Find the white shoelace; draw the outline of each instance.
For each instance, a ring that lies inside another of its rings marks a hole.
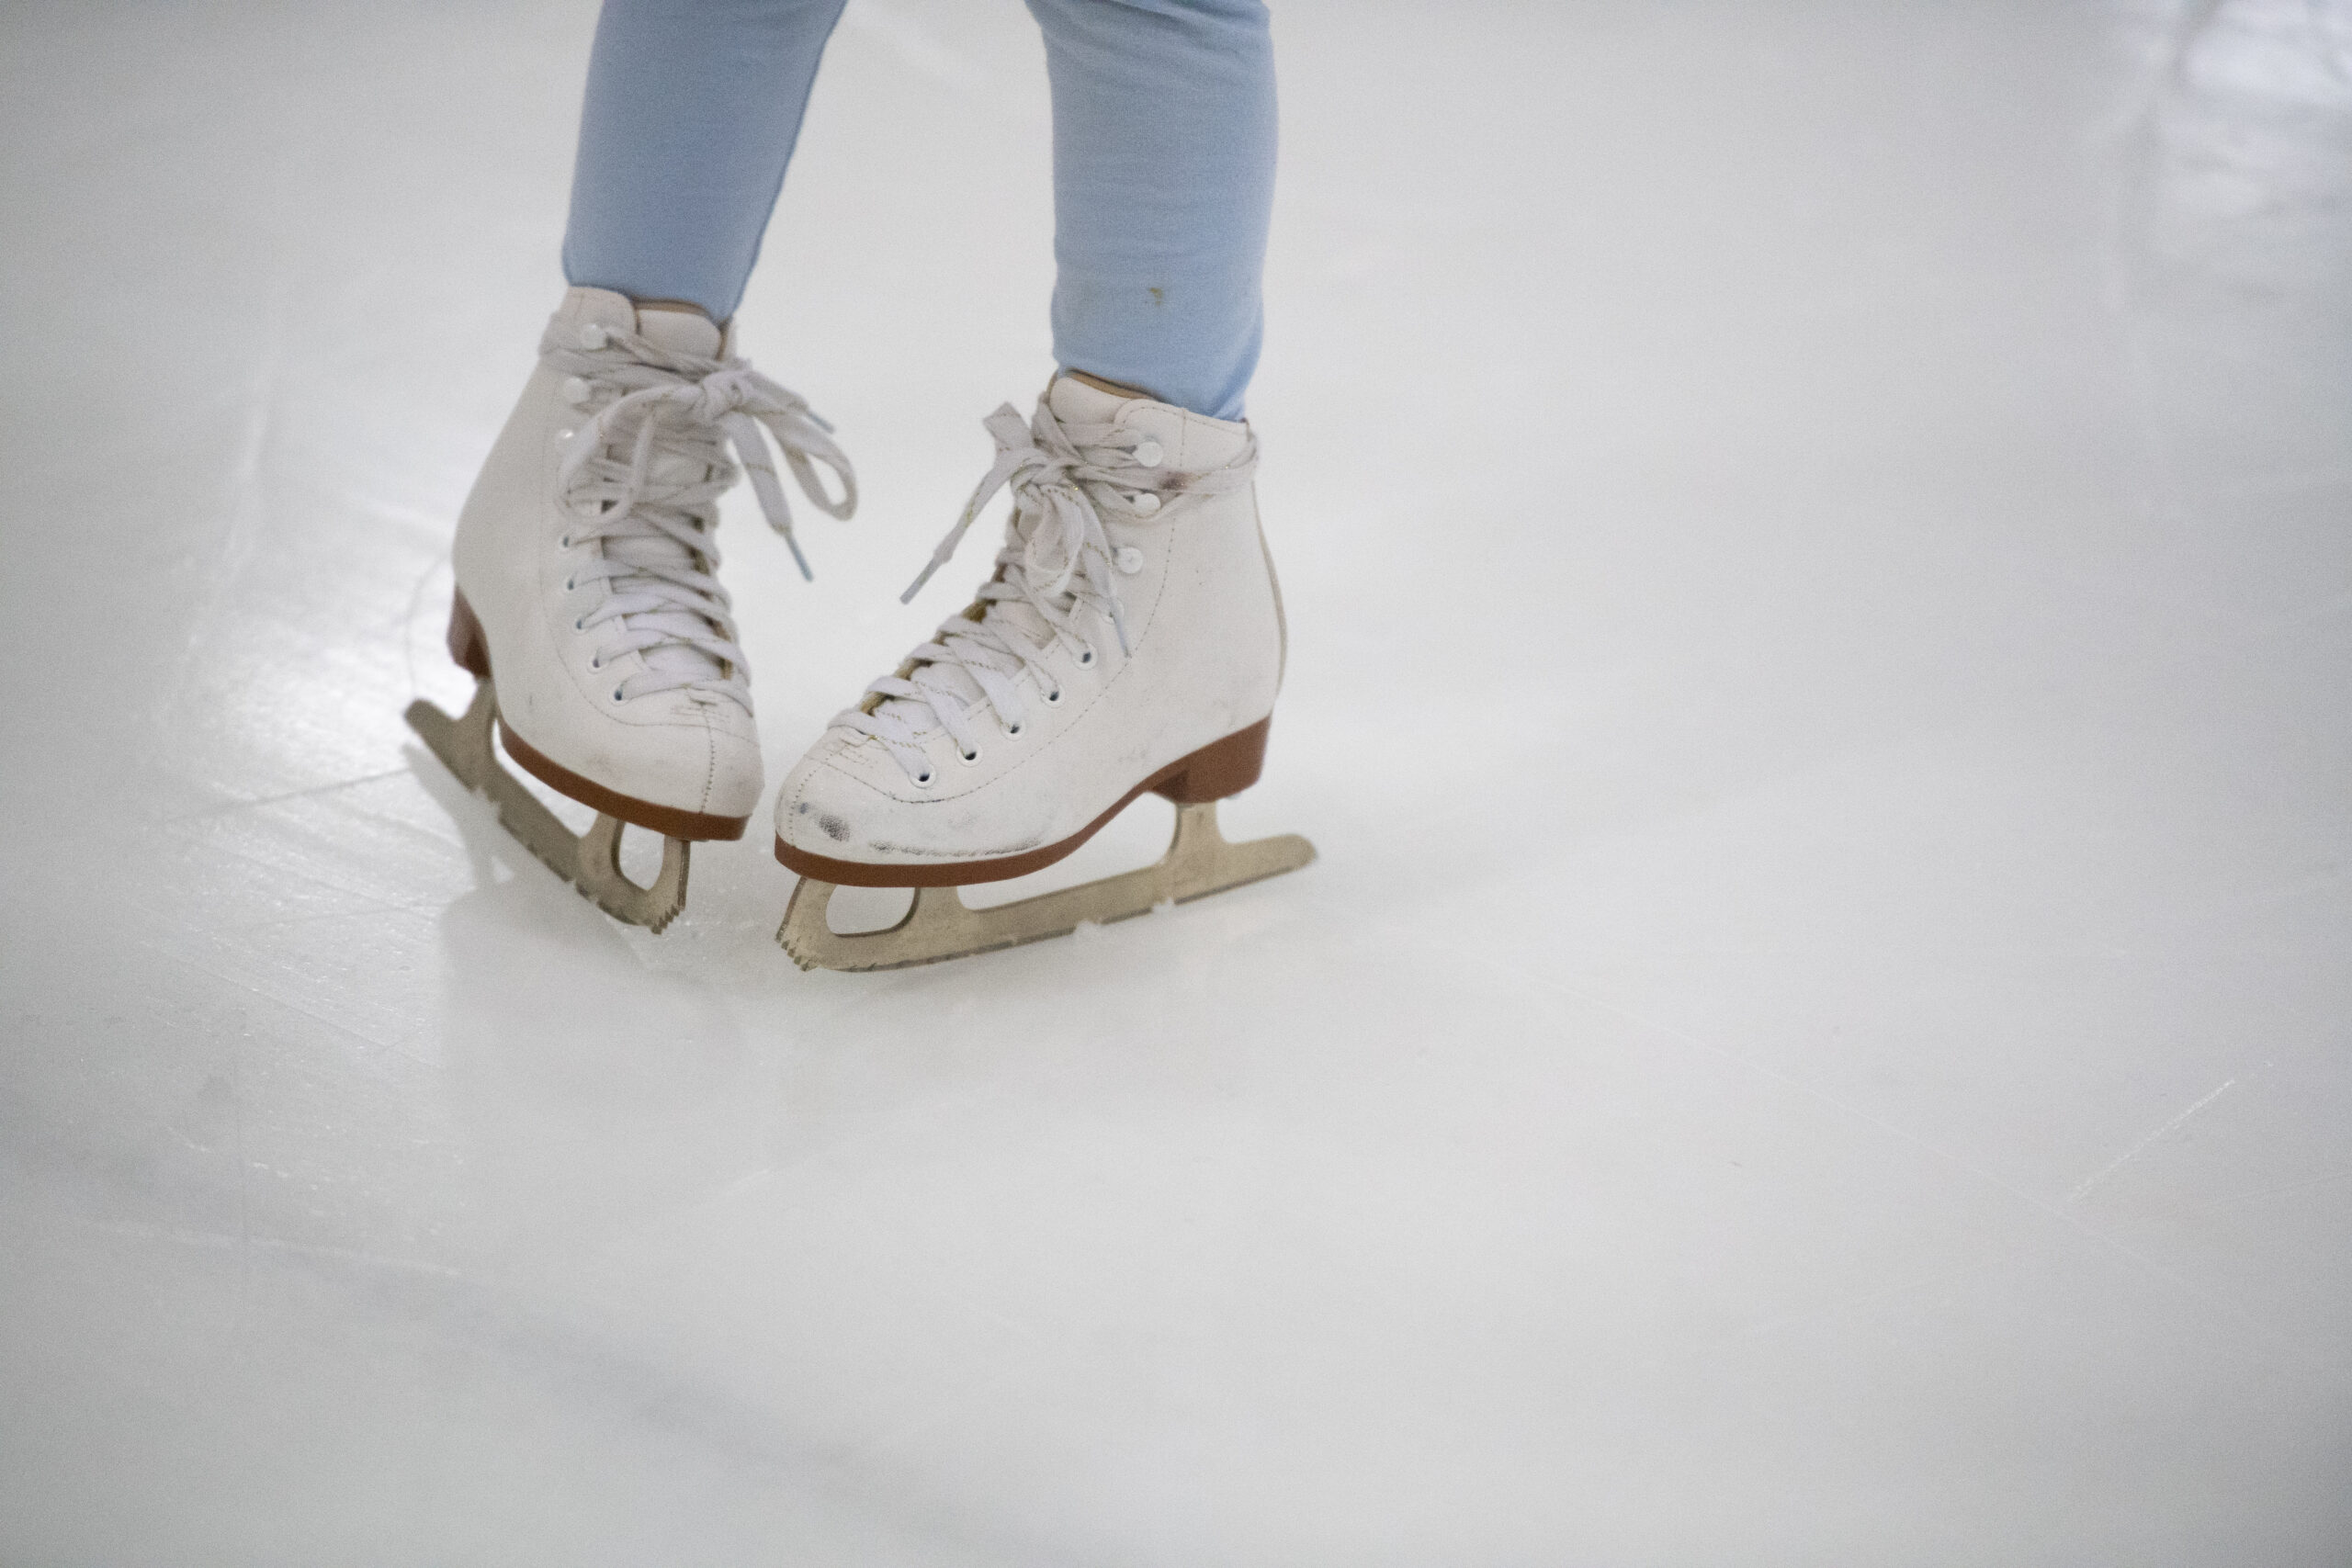
[[[1123,651],[1130,653],[1124,604],[1114,585],[1115,556],[1101,520],[1105,506],[1130,521],[1164,521],[1187,500],[1232,491],[1249,482],[1257,458],[1254,435],[1231,464],[1193,474],[1159,466],[1163,455],[1149,436],[1111,424],[1062,424],[1042,399],[1029,423],[1008,403],[983,422],[997,445],[997,459],[902,601],[909,601],[951,555],[995,491],[1010,485],[1013,502],[994,577],[978,591],[978,619],[967,612],[949,620],[893,674],[870,684],[865,701],[833,722],[882,742],[918,787],[933,782],[920,739],[934,728],[944,728],[966,761],[977,761],[982,739],[978,710],[985,704],[1009,736],[1022,735],[1027,714],[1015,682],[1024,669],[1035,669],[1046,703],[1059,702],[1061,692],[1041,656],[1057,645],[1090,665],[1094,655],[1071,625],[1080,607],[1092,608],[1111,622]]]
[[[854,469],[805,400],[758,373],[739,356],[723,360],[679,353],[638,334],[590,326],[577,342],[559,340],[553,325],[540,345],[543,362],[567,376],[566,397],[592,413],[564,458],[559,479],[573,514],[567,543],[603,540],[601,558],[580,565],[567,587],[607,580],[609,597],[576,623],[580,631],[617,624],[598,649],[594,669],[633,652],[644,655],[644,668],[615,687],[616,702],[678,689],[723,695],[752,710],[745,656],[737,642],[729,595],[718,581],[717,501],[744,471],[763,515],[786,543],[805,579],[812,574],[793,534],[791,509],[762,434],[772,437],[805,497],[823,513],[846,520],[857,505]],[[831,471],[842,488],[839,499],[828,496],[815,468],[820,463]]]

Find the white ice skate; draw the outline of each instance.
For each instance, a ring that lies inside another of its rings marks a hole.
[[[470,493],[458,527],[449,651],[480,682],[469,712],[456,720],[423,700],[411,705],[406,719],[458,778],[496,803],[502,822],[537,856],[617,919],[661,931],[684,905],[690,841],[740,837],[762,793],[762,768],[745,665],[718,570],[717,502],[737,476],[723,446],[730,442],[767,517],[802,562],[782,487],[761,435],[772,435],[805,494],[829,514],[846,518],[856,505],[854,473],[823,423],[798,397],[752,371],[712,321],[687,308],[639,307],[616,292],[572,288],[542,336],[539,362]],[[514,761],[551,788],[601,813],[586,836],[575,836],[496,760],[493,725]],[[662,867],[650,887],[628,880],[617,861],[623,823],[664,835]],[[837,476],[840,498],[827,496],[813,465]]]
[[[939,567],[995,490],[1010,484],[1014,502],[994,575],[969,606],[841,716],[785,780],[776,803],[776,858],[801,876],[778,939],[801,967],[897,968],[1040,940],[1300,867],[1315,852],[1296,835],[1228,845],[1216,831],[1215,803],[1259,778],[1285,649],[1280,597],[1260,528],[1254,492],[1255,442],[1246,423],[1214,420],[1142,397],[1120,397],[1067,376],[1056,379],[1028,424],[1008,405],[987,420],[999,457],[908,597]],[[1147,790],[1179,803],[1176,835],[1165,858],[1144,870],[989,909],[966,908],[954,887],[1023,875],[1062,860]],[[838,885],[917,888],[908,917],[886,931],[844,935],[831,930],[825,907]]]

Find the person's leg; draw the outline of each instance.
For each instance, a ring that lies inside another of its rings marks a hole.
[[[1057,278],[1051,314],[1059,367],[1127,387],[1213,418],[1238,419],[1261,336],[1261,277],[1271,210],[1275,160],[1276,108],[1268,10],[1259,0],[1027,0],[1045,35],[1053,102]]]
[[[739,837],[763,794],[763,767],[744,654],[718,570],[718,499],[747,468],[762,512],[791,543],[790,510],[768,444],[816,507],[841,517],[855,508],[854,474],[824,424],[796,394],[758,374],[731,345],[729,328],[793,146],[810,80],[842,0],[610,0],[602,13],[586,98],[565,265],[570,286],[539,340],[538,361],[464,503],[454,541],[450,653],[478,682],[472,705],[458,719],[419,701],[406,717],[458,779],[498,802],[500,821],[540,860],[617,919],[660,931],[683,908],[691,843]],[[648,886],[623,874],[617,853],[625,823],[665,839],[661,874]],[[579,836],[521,782],[521,773],[596,812],[596,825]],[[840,494],[822,489],[812,464],[831,468]]]
[[[1053,317],[1058,373],[1026,424],[1009,405],[988,418],[998,458],[931,563],[944,561],[996,488],[1011,489],[1004,543],[974,601],[841,716],[785,780],[775,804],[777,859],[802,876],[778,939],[803,966],[889,968],[991,950],[1117,919],[1303,866],[1314,851],[1295,835],[1229,846],[1215,828],[1216,805],[1258,780],[1281,681],[1287,632],[1256,504],[1256,435],[1239,415],[1261,339],[1260,276],[1271,203],[1275,126],[1267,11],[1258,0],[1027,0],[1046,36],[1055,111],[1057,279]],[[977,911],[952,888],[1024,875],[1059,861],[1147,790],[1178,803],[1178,834],[1159,866]],[[907,919],[882,932],[836,934],[825,911],[840,886],[916,888]]]
[[[598,24],[584,101],[563,265],[570,284],[610,289],[636,299],[686,301],[724,321],[737,308],[791,155],[814,74],[845,0],[605,0]]]

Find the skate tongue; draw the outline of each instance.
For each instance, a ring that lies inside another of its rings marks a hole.
[[[1057,420],[1073,423],[1105,424],[1114,422],[1123,406],[1136,399],[1108,392],[1065,374],[1057,376],[1048,389],[1046,402]]]
[[[1000,601],[990,604],[983,624],[1036,648],[1050,642],[1054,631],[1032,606],[1018,601]],[[926,663],[910,678],[913,684],[950,695],[966,706],[979,705],[987,701],[983,689],[963,667],[952,662]],[[922,710],[931,705],[919,699],[888,698],[876,711],[888,711],[919,731],[931,727]],[[978,651],[968,655],[994,664],[1009,675],[1017,672],[1017,663],[1001,655]],[[944,635],[952,636],[958,623],[951,621]]]
[[[1117,421],[1123,411],[1133,409],[1129,423],[1160,434],[1170,450],[1179,450],[1184,416],[1182,412],[1152,401],[1148,396],[1112,393],[1066,375],[1058,375],[1049,386],[1044,401],[1056,419],[1069,425],[1108,425]],[[990,604],[983,624],[1035,647],[1051,641],[1054,629],[1026,603],[1000,600]],[[982,689],[965,669],[952,662],[928,663],[910,678],[914,685],[936,691],[967,707],[987,702]],[[928,702],[904,697],[887,699],[876,711],[892,715],[919,731],[931,728]]]
[[[721,329],[698,310],[689,308],[639,304],[637,310],[638,333],[670,352],[703,358],[718,358],[723,336]]]
[[[1244,422],[1217,420],[1154,400],[1147,394],[1122,395],[1107,392],[1064,373],[1054,379],[1044,400],[1055,418],[1066,425],[1116,425],[1136,436],[1149,436],[1162,446],[1164,466],[1194,472],[1222,467],[1237,458],[1249,441],[1249,428]]]
[[[689,308],[639,304],[635,309],[638,334],[669,352],[707,360],[720,357],[723,343],[722,330],[699,311]],[[691,567],[691,552],[677,541],[650,532],[646,536],[613,539],[605,547],[607,557],[659,572]],[[648,670],[697,679],[717,677],[722,672],[719,663],[699,649],[683,643],[669,643],[644,649],[641,656]],[[706,636],[711,628],[703,618],[687,610],[666,612],[640,612],[628,618],[634,629],[659,629],[682,637]],[[657,452],[650,476],[656,483],[684,484],[697,481],[705,470],[701,465]],[[626,579],[614,585],[626,590]]]

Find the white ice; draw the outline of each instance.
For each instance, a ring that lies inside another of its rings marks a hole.
[[[0,13],[0,624],[7,643],[0,715],[0,1562],[13,1564],[1715,1565],[2330,1564],[2352,1547],[2352,6],[2342,0],[1459,4],[1281,0],[1285,154],[1257,422],[1295,647],[1267,779],[1227,812],[1235,831],[1306,831],[1324,858],[1298,875],[1051,945],[882,978],[797,973],[772,942],[790,886],[762,833],[696,855],[688,915],[662,938],[613,926],[514,848],[403,729],[404,703],[467,693],[440,649],[451,522],[549,310],[592,6],[74,3]],[[869,497],[854,525],[807,524],[813,589],[742,504],[726,529],[773,771],[956,604],[986,558],[979,541],[910,609],[895,603],[989,457],[979,416],[1042,383],[1051,254],[1043,61],[1019,5],[853,0],[741,323],[753,358],[837,421]],[[1167,824],[1154,802],[1102,854],[1140,863]]]

